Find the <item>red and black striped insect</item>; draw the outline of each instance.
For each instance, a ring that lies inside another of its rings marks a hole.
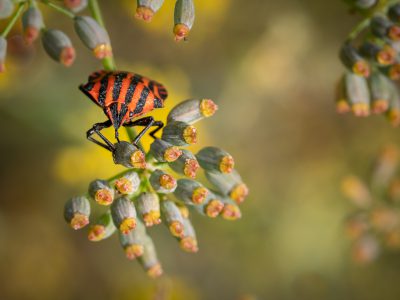
[[[118,142],[118,129],[122,126],[146,126],[137,136],[132,144],[137,144],[142,136],[153,126],[158,127],[149,133],[151,137],[155,138],[154,134],[163,127],[162,121],[156,121],[150,116],[132,120],[157,108],[162,108],[167,97],[167,91],[163,85],[157,82],[135,73],[119,71],[107,71],[101,70],[90,75],[86,84],[80,85],[79,89],[95,103],[102,108],[109,120],[102,123],[95,123],[91,129],[87,131],[87,138],[91,141],[111,151],[114,151],[114,146],[100,131],[105,128],[113,126],[115,129],[115,136]],[[95,132],[103,141],[103,143],[92,136]]]

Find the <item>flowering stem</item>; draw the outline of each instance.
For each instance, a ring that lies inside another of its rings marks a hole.
[[[105,29],[105,25],[104,23],[99,5],[97,0],[89,0],[89,9],[93,17],[99,24],[101,26]],[[116,70],[116,67],[115,62],[113,56],[109,57],[107,57],[102,60],[102,63],[105,70]]]
[[[52,3],[47,0],[42,0],[42,3],[47,5],[48,6],[72,19],[75,18],[75,14],[68,10],[56,4]]]
[[[15,12],[10,21],[7,25],[6,27],[0,35],[1,37],[6,38],[8,34],[11,30],[20,16],[24,8],[26,3],[20,3],[18,8]]]
[[[360,22],[349,34],[347,38],[347,41],[351,41],[355,39],[362,31],[370,25],[371,18],[366,18]]]

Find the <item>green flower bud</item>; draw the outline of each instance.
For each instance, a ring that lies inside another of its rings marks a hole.
[[[190,205],[197,205],[203,203],[207,197],[209,193],[208,189],[206,188],[200,183],[196,181],[188,179],[179,179],[177,182],[177,187],[174,192],[175,196],[184,203]]]
[[[144,241],[148,237],[146,233],[144,225],[138,220],[135,229],[130,231],[126,234],[121,233],[119,234],[120,242],[124,250],[126,257],[130,260],[132,260],[143,255],[144,251]]]
[[[338,113],[343,114],[351,111],[351,107],[349,102],[348,101],[346,93],[344,78],[344,76],[341,76],[336,87],[336,95],[335,99],[336,105],[336,110]]]
[[[88,16],[78,16],[74,18],[74,24],[75,30],[79,37],[86,47],[93,51],[96,58],[101,59],[112,56],[112,52],[110,40],[109,36],[106,30],[101,26],[92,18]]]
[[[202,168],[209,171],[215,171],[225,173],[231,173],[234,167],[234,162],[233,158],[230,154],[223,150],[219,148],[215,147],[205,147],[199,151],[196,155],[197,160]]]
[[[135,207],[132,202],[126,197],[122,197],[115,200],[111,207],[111,213],[114,225],[124,234],[126,234],[135,228],[136,224],[137,215]]]
[[[216,218],[222,211],[224,207],[224,204],[219,197],[217,197],[214,193],[210,192],[209,191],[205,200],[202,204],[194,206],[197,211],[201,214],[207,216],[211,218]]]
[[[221,213],[222,218],[226,220],[232,220],[230,221],[236,220],[241,218],[241,211],[239,207],[236,202],[232,201],[230,198],[224,197],[220,200],[223,202],[224,206]]]
[[[139,176],[136,172],[132,171],[125,174],[114,182],[115,189],[121,194],[126,195],[130,195],[134,193],[138,190],[139,187],[141,182]]]
[[[164,1],[165,0],[137,0],[137,7],[135,16],[136,18],[144,20],[146,22],[150,22],[152,19],[154,15],[161,7]]]
[[[163,219],[164,222],[168,227],[171,234],[176,237],[183,237],[184,232],[183,217],[180,209],[179,208],[173,201],[165,199],[166,200],[162,200],[160,204],[161,208],[161,212]]]
[[[234,170],[232,173],[226,174],[216,172],[212,172],[206,171],[205,173],[206,177],[210,183],[214,185],[222,195],[226,195],[233,200],[238,204],[242,203],[247,196],[249,192],[248,188],[243,182],[238,172]]]
[[[184,230],[183,237],[179,239],[180,247],[185,251],[194,253],[198,251],[198,244],[196,236],[195,231],[189,219],[183,219]]]
[[[195,144],[197,141],[197,129],[192,125],[182,122],[178,121],[174,121],[167,124],[163,129],[162,140],[166,141],[176,146],[186,146],[191,144]]]
[[[398,3],[391,6],[388,11],[388,16],[390,20],[396,23],[400,23],[400,3]]]
[[[161,170],[158,169],[153,172],[152,173],[149,180],[154,190],[158,193],[170,193],[174,191],[176,187],[177,183],[176,179],[172,176]]]
[[[5,67],[5,61],[7,50],[7,41],[4,37],[0,36],[0,73],[1,73],[5,72],[6,68]]]
[[[369,87],[371,96],[371,103],[373,113],[381,113],[387,110],[389,105],[390,93],[390,89],[388,85],[388,78],[383,75],[379,72],[375,72],[371,74],[368,80]]]
[[[106,239],[112,235],[116,230],[116,228],[113,223],[112,219],[111,212],[108,210],[105,214],[101,215],[98,220],[96,220],[92,226],[90,226],[88,234],[88,239],[91,241],[95,242],[100,241]]]
[[[70,40],[67,35],[62,32],[63,31],[52,29],[44,30],[42,34],[42,43],[44,48],[46,52],[50,57],[56,61],[61,63],[66,66],[70,66],[74,62],[75,58],[75,51]]]
[[[167,122],[179,121],[184,122],[188,124],[192,124],[204,118],[211,117],[217,111],[218,107],[212,100],[208,99],[190,99],[180,103],[173,108],[169,113],[167,118]]]
[[[147,236],[145,239],[143,246],[144,246],[143,253],[138,259],[140,263],[147,273],[151,278],[155,278],[161,276],[163,272],[161,265],[158,260],[154,244],[151,238]]]
[[[366,79],[364,78],[349,72],[345,73],[345,82],[346,94],[347,98],[351,105],[354,115],[359,116],[368,116],[370,112],[369,104],[370,100],[370,96]]]
[[[24,13],[22,16],[22,22],[25,41],[29,44],[33,42],[39,37],[40,31],[43,26],[43,20],[41,12],[38,8],[34,6],[30,6]]]
[[[88,0],[63,0],[64,6],[68,8],[70,10],[75,13],[79,12],[86,8],[88,3]]]
[[[177,0],[175,5],[174,16],[174,27],[173,31],[175,36],[175,41],[179,41],[183,39],[186,39],[191,29],[194,22],[195,16],[195,9],[194,5],[193,0]]]
[[[90,209],[90,205],[89,200],[85,197],[74,197],[68,200],[65,205],[64,212],[64,217],[68,224],[69,223],[72,228],[76,230],[80,229],[84,227],[89,223]]]
[[[361,46],[360,50],[360,54],[369,59],[373,60],[379,64],[382,65],[390,65],[394,63],[395,63],[397,54],[395,49],[389,45],[388,44],[384,44],[383,46],[377,44],[369,41],[367,41]]]
[[[155,139],[153,143],[151,144],[150,148],[150,152],[157,161],[162,162],[171,162],[175,161],[182,155],[182,151],[177,147],[163,140],[159,139]]]
[[[142,218],[144,222],[146,227],[151,227],[149,226],[157,225],[161,223],[160,212],[160,202],[158,197],[157,194],[153,193],[143,193],[141,194],[140,194],[136,201],[137,203],[137,209]]]
[[[93,181],[89,184],[89,194],[98,204],[103,205],[110,205],[114,200],[114,191],[110,186],[107,181],[98,179]]]
[[[370,73],[370,67],[368,63],[357,51],[350,43],[346,42],[342,47],[340,53],[340,58],[345,67],[346,67],[353,73],[363,77],[368,77]]]
[[[199,165],[196,159],[196,158],[190,151],[182,149],[182,154],[178,159],[174,161],[169,163],[169,166],[176,172],[184,175],[191,178],[195,178],[196,177],[196,173],[199,167]]]
[[[14,5],[12,1],[10,0],[0,0],[0,19],[4,19],[10,17],[14,9]]]
[[[372,34],[379,38],[385,39],[385,38],[390,40],[393,41],[399,41],[400,39],[400,27],[396,25],[387,18],[386,16],[382,15],[376,15],[378,16],[374,16],[371,20],[370,26]]]
[[[113,159],[116,164],[120,164],[128,168],[134,168],[145,169],[146,165],[145,154],[138,148],[134,145],[130,143],[125,141],[121,141],[114,145],[115,148],[113,152]]]

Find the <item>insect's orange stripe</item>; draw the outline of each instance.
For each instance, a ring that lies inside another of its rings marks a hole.
[[[113,74],[108,77],[108,86],[107,86],[105,102],[104,101],[105,106],[109,106],[113,101],[113,90],[114,86],[115,78],[114,74]]]

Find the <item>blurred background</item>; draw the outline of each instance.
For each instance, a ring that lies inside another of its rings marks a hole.
[[[61,28],[72,37],[78,56],[72,68],[65,68],[47,58],[39,42],[32,48],[25,47],[18,36],[20,23],[11,33],[7,73],[0,75],[0,299],[292,299],[399,299],[400,253],[385,253],[374,263],[362,266],[352,263],[348,240],[343,231],[343,221],[352,207],[340,194],[340,180],[349,173],[366,174],[377,151],[389,143],[400,145],[400,134],[381,117],[362,119],[336,115],[333,101],[335,84],[343,69],[337,57],[338,49],[348,33],[359,19],[351,15],[342,1],[298,0],[243,0],[196,1],[196,21],[187,43],[174,43],[172,33],[173,1],[168,0],[149,25],[134,19],[135,1],[100,1],[111,38],[118,67],[149,76],[165,84],[170,94],[166,111],[156,113],[164,116],[174,104],[191,97],[209,97],[219,105],[219,113],[201,123],[200,145],[218,145],[230,152],[235,158],[237,168],[250,189],[250,195],[242,206],[242,219],[235,222],[210,219],[192,214],[201,250],[196,254],[184,253],[162,225],[150,230],[166,275],[156,280],[149,279],[137,262],[127,261],[115,237],[99,243],[88,242],[85,231],[73,232],[64,221],[62,215],[64,203],[70,196],[85,193],[91,179],[109,177],[118,171],[108,153],[85,139],[85,132],[96,122],[105,120],[103,112],[78,90],[78,85],[86,81],[88,74],[102,67],[76,38],[70,20],[44,8],[47,27]]]

